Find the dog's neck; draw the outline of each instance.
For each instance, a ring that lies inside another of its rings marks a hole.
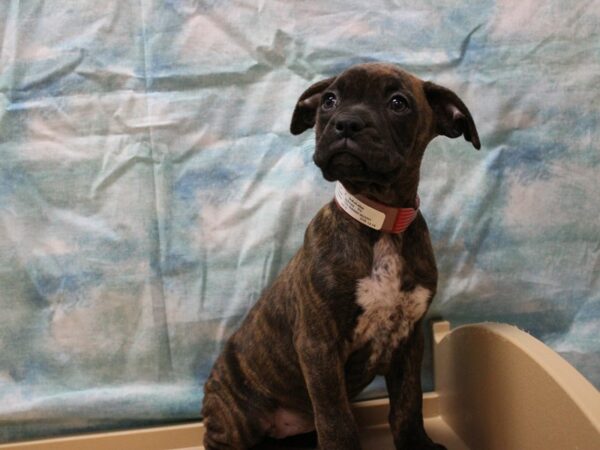
[[[418,173],[409,177],[403,177],[391,184],[385,186],[373,184],[357,186],[351,183],[345,182],[343,184],[347,191],[354,195],[362,195],[372,200],[387,206],[397,208],[417,208],[418,204],[417,195],[419,178]]]
[[[354,220],[372,229],[394,234],[403,233],[411,224],[417,216],[418,212],[419,200],[417,196],[415,200],[415,206],[411,207],[393,207],[372,199],[362,194],[358,194],[354,195],[348,191],[341,182],[337,182],[335,192],[335,202],[338,206],[343,211]]]

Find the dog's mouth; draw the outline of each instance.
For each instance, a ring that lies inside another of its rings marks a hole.
[[[328,181],[352,181],[356,182],[385,183],[388,178],[395,172],[397,168],[388,166],[383,171],[382,162],[377,158],[369,161],[370,154],[359,146],[353,139],[340,139],[326,146],[318,147],[313,158],[315,163],[322,171],[324,178]]]
[[[365,163],[357,156],[347,151],[343,150],[333,154],[324,165],[317,164],[321,167],[325,179],[329,181],[362,178],[368,171]]]
[[[355,156],[348,152],[341,152],[334,155],[330,160],[328,164],[331,168],[335,168],[345,170],[363,170],[366,168],[364,162],[359,158]]]
[[[356,177],[364,174],[367,170],[367,164],[359,157],[360,151],[358,144],[354,141],[350,139],[340,139],[325,147],[325,151],[318,149],[313,158],[317,166],[321,168],[324,176],[328,181],[332,181],[339,180],[350,177]]]
[[[356,152],[360,151],[359,145],[352,139],[346,138],[342,139],[339,139],[333,142],[329,147],[330,151],[335,152]]]

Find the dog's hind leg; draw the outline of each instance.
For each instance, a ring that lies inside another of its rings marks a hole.
[[[204,439],[204,450],[247,450],[251,448],[262,439],[265,433],[263,428],[252,412],[234,406],[234,397],[223,387],[216,392],[211,392],[212,382],[205,391],[205,399],[202,413],[205,430]]]
[[[205,431],[203,444],[205,450],[250,450],[263,437],[264,433],[257,427],[248,422],[243,423],[239,420],[234,420],[234,424],[230,426],[230,420],[219,421],[219,417],[212,416],[210,420],[204,420]]]

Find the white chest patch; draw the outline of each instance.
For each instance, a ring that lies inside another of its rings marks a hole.
[[[371,344],[370,366],[388,363],[393,351],[410,333],[414,325],[426,312],[431,292],[423,287],[418,285],[411,291],[402,292],[402,277],[403,261],[393,244],[392,239],[389,235],[385,234],[377,242],[374,247],[373,266],[370,276],[359,280],[357,288],[357,301],[364,311],[359,317],[353,336],[352,349],[356,350],[369,343]]]

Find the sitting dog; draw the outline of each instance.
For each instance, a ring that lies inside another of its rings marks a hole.
[[[267,436],[279,439],[316,430],[319,448],[326,450],[360,450],[360,440],[349,402],[379,374],[385,375],[390,405],[389,422],[397,450],[443,450],[428,437],[423,427],[420,370],[423,351],[423,333],[421,322],[436,291],[437,271],[427,226],[420,212],[417,192],[421,162],[425,148],[435,136],[444,135],[453,138],[463,135],[478,150],[480,143],[475,124],[467,107],[452,90],[421,80],[391,64],[371,63],[354,66],[339,75],[314,83],[298,99],[291,122],[291,132],[296,135],[315,126],[316,148],[313,159],[327,181],[337,181],[335,196],[310,222],[301,248],[250,311],[241,326],[227,342],[206,383],[203,410],[206,450],[250,448]]]

